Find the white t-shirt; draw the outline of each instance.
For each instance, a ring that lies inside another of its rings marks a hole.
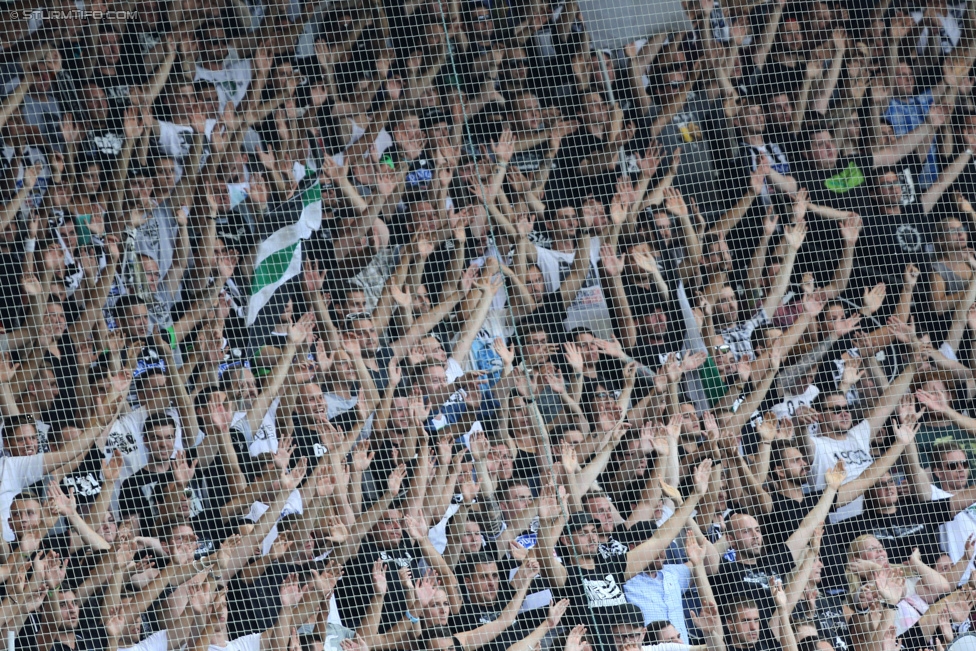
[[[257,457],[265,453],[276,453],[278,449],[278,443],[276,435],[276,414],[281,398],[275,398],[263,418],[257,432],[252,432],[250,424],[247,418],[247,412],[241,411],[235,412],[232,423],[231,428],[239,431],[247,442],[250,456]]]
[[[818,491],[826,488],[825,474],[840,460],[844,461],[847,473],[844,484],[851,482],[862,474],[873,462],[870,450],[871,427],[869,421],[865,420],[851,428],[843,439],[833,439],[825,436],[811,437],[815,449],[812,470],[814,479],[813,488]],[[831,516],[831,522],[837,522],[861,514],[863,507],[863,496],[836,510]]]
[[[192,147],[194,130],[192,126],[186,126],[158,119],[159,133],[158,144],[163,151],[177,161],[176,176],[177,183],[181,178],[183,170],[182,165],[183,161],[190,153]],[[206,119],[205,128],[205,135],[208,141],[217,122],[215,118]]]
[[[820,391],[816,385],[809,385],[804,392],[798,395],[785,396],[785,400],[775,405],[771,408],[771,412],[778,418],[788,418],[795,422],[797,409],[801,407],[810,407],[819,395]],[[808,435],[814,437],[819,436],[820,432],[818,423],[812,423],[807,427]]]
[[[970,535],[976,535],[976,503],[961,511],[951,520],[940,526],[940,547],[951,559],[953,564],[962,559],[965,553],[965,544]],[[951,498],[953,494],[932,485],[932,500]],[[964,585],[968,580],[974,568],[973,562],[970,562],[961,579],[959,585]]]
[[[15,540],[15,536],[9,525],[9,521],[11,505],[15,497],[26,487],[42,479],[44,475],[44,453],[21,457],[6,457],[0,458],[0,515],[3,521],[3,538],[9,542]]]
[[[214,84],[219,97],[219,106],[218,110],[222,112],[227,102],[231,101],[236,109],[245,96],[252,77],[250,61],[237,58],[234,52],[224,63],[221,70],[211,70],[198,65],[194,81],[204,80]]]
[[[212,644],[208,646],[208,651],[261,651],[261,639],[262,633],[253,633],[228,641],[227,645],[223,647]]]
[[[134,646],[127,648],[120,648],[119,651],[167,651],[168,647],[168,638],[166,630],[162,630],[144,639]]]
[[[560,287],[562,278],[569,273],[575,258],[575,252],[567,253],[556,251],[535,245],[537,256],[537,264],[543,274],[546,292],[556,292]]]

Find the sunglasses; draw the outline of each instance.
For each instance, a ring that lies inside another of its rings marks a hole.
[[[713,347],[716,352],[723,355],[728,354],[732,350],[730,345],[726,344],[721,344]]]
[[[968,459],[963,461],[954,461],[948,462],[941,464],[944,470],[954,471],[962,469],[969,469],[970,465]]]
[[[846,406],[834,406],[830,406],[825,409],[832,413],[838,413],[845,412],[849,411],[849,407],[845,405]]]

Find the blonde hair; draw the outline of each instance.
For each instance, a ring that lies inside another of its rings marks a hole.
[[[871,540],[881,544],[879,540],[873,535],[869,534],[862,534],[849,544],[845,565],[845,572],[848,588],[848,598],[852,603],[856,598],[863,584],[871,582],[862,580],[861,575],[851,570],[851,563],[860,558],[865,543]],[[903,565],[898,565],[890,564],[891,570],[900,571],[907,579],[915,574],[907,567]]]

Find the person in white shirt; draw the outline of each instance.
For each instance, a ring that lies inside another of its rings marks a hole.
[[[14,456],[0,458],[0,518],[2,518],[4,540],[13,541],[15,536],[9,525],[10,507],[15,497],[27,487],[75,460],[88,451],[94,441],[104,431],[105,426],[95,421],[89,425],[81,436],[74,440],[67,442],[55,451],[27,456]],[[19,415],[8,418],[5,423],[4,437],[36,437],[36,430],[32,416],[27,415]]]
[[[846,395],[837,393],[821,393],[813,405],[821,413],[820,436],[807,436],[807,455],[811,460],[811,477],[813,490],[822,490],[826,485],[825,475],[839,461],[843,461],[847,470],[845,484],[856,479],[873,463],[870,447],[873,440],[893,412],[914,378],[916,368],[914,363],[909,363],[905,369],[891,384],[865,419],[857,424],[853,424]],[[860,514],[863,509],[863,496],[836,510],[830,518],[833,523]]]

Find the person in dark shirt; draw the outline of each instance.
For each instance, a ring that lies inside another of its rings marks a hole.
[[[345,624],[356,629],[366,613],[374,592],[371,576],[374,563],[380,559],[386,566],[387,588],[380,625],[380,633],[384,632],[400,621],[407,611],[407,595],[408,587],[403,580],[399,569],[408,569],[416,576],[420,576],[420,564],[424,556],[419,546],[406,535],[402,523],[403,516],[400,508],[390,507],[385,513],[360,548],[359,554],[346,564],[343,578],[337,587],[336,595],[339,611]],[[395,488],[399,492],[399,482]]]
[[[506,611],[519,591],[513,584],[520,585],[524,579],[531,580],[521,568],[515,572],[513,583],[500,578],[498,564],[490,553],[484,552],[462,558],[458,573],[464,588],[465,601],[459,612],[451,617],[449,626],[455,633],[469,631],[493,622],[506,623],[509,615]],[[530,633],[535,624],[527,625],[518,614],[518,608],[513,608],[516,612],[507,628],[499,632],[497,637],[483,648],[489,651],[503,651]]]
[[[147,417],[143,434],[148,456],[147,465],[123,482],[119,497],[119,502],[122,515],[126,517],[134,513],[139,515],[141,525],[146,532],[150,531],[160,514],[159,508],[165,488],[168,484],[177,482],[187,488],[195,469],[195,463],[189,467],[183,453],[179,453],[176,460],[172,460],[176,437],[176,424],[166,412],[157,412]]]
[[[544,576],[553,584],[557,598],[570,599],[570,608],[567,615],[569,625],[588,625],[597,640],[594,646],[602,651],[611,651],[614,647],[611,628],[619,618],[627,602],[623,590],[623,584],[641,572],[664,552],[681,530],[708,488],[712,461],[707,460],[696,468],[694,475],[694,491],[653,537],[627,552],[606,554],[601,553],[597,522],[589,513],[579,512],[567,517],[560,514],[554,488],[548,487],[540,501],[539,514],[541,524],[538,545]]]
[[[932,566],[942,554],[939,545],[939,527],[976,501],[976,487],[966,488],[945,499],[931,500],[931,485],[926,481],[927,491],[912,477],[912,495],[902,496],[891,473],[884,473],[874,486],[865,495],[865,508],[862,514],[838,523],[831,528],[825,541],[826,550],[822,557],[825,563],[824,582],[833,589],[846,587],[844,563],[849,545],[860,536],[870,534],[882,542],[891,563],[900,564],[909,559],[916,548],[920,551],[922,561]]]
[[[757,519],[745,513],[735,513],[728,519],[727,530],[729,550],[723,557],[718,570],[712,581],[714,593],[720,606],[731,612],[739,603],[753,602],[759,610],[764,623],[761,633],[763,640],[771,640],[774,635],[767,624],[777,608],[773,587],[776,581],[785,580],[794,569],[800,554],[814,536],[815,529],[821,525],[834,499],[836,488],[845,474],[835,468],[834,486],[828,485],[816,507],[810,511],[793,534],[782,544],[765,544]]]
[[[803,452],[788,442],[783,442],[772,450],[771,461],[771,474],[774,481],[774,489],[768,493],[773,507],[762,519],[762,534],[765,544],[782,544],[796,532],[801,523],[820,502],[827,490],[804,492],[804,485],[808,482],[810,467]],[[828,487],[833,487],[835,494],[829,508],[830,512],[857,499],[882,475],[888,470],[900,454],[901,447],[891,446],[892,453],[887,453],[867,467],[857,479],[845,484],[846,470],[842,461],[824,475]]]

